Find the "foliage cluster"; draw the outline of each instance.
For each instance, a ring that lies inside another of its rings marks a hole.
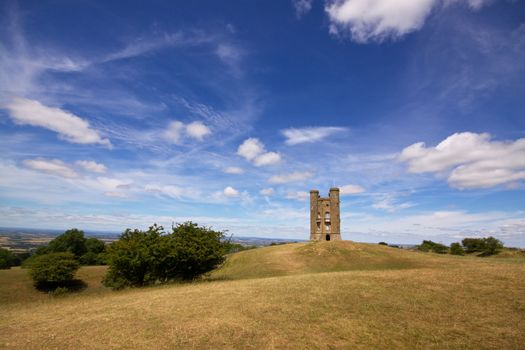
[[[19,266],[24,260],[28,258],[30,254],[25,252],[19,253],[15,253],[8,249],[2,248],[0,248],[0,269],[8,269],[13,266]]]
[[[444,254],[448,253],[448,247],[442,244],[434,242],[430,240],[424,240],[421,245],[418,246],[418,250],[422,251],[427,252],[431,251],[435,253]]]
[[[175,280],[191,280],[215,268],[223,262],[226,254],[231,247],[230,243],[223,240],[224,236],[223,232],[215,231],[209,228],[201,227],[191,221],[172,227],[172,233],[166,234],[162,226],[153,225],[146,231],[128,229],[121,235],[119,240],[114,242],[108,247],[106,256],[109,267],[107,274],[103,281],[106,286],[118,289],[130,286],[143,286]]]
[[[437,253],[444,254],[449,253],[455,255],[463,255],[466,253],[479,253],[480,256],[488,256],[496,254],[504,247],[501,241],[491,236],[486,238],[466,238],[462,240],[461,245],[458,241],[451,244],[450,248],[442,244],[428,240],[424,240],[421,245],[416,246],[418,250],[427,252],[431,251]]]
[[[76,260],[83,265],[104,265],[105,263],[104,257],[105,243],[97,238],[86,238],[83,231],[75,228],[64,231],[63,234],[50,241],[48,245],[38,248],[35,252],[34,256],[23,265],[30,266],[32,263],[34,258],[41,255],[52,253],[68,252],[73,254]]]
[[[59,253],[53,253],[43,254],[35,257],[32,263],[30,273],[35,285],[39,289],[55,289],[58,287],[64,287],[73,280],[75,272],[79,269],[79,264],[72,253],[68,252],[61,252]]]

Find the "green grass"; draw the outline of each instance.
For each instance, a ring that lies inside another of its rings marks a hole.
[[[311,243],[292,244],[245,251],[232,255],[224,267],[212,274],[211,281],[112,292],[101,287],[96,280],[103,275],[103,267],[83,268],[79,272],[90,281],[85,292],[58,298],[40,294],[36,298],[20,268],[0,272],[0,349],[80,349],[135,348],[154,349],[371,349],[525,349],[525,259],[461,257],[407,251],[375,245],[357,244],[350,242]],[[18,296],[4,292],[14,287],[22,292]]]

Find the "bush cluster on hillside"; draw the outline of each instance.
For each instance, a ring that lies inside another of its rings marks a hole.
[[[461,244],[458,242],[452,243],[449,248],[445,245],[428,240],[424,240],[421,245],[416,246],[418,250],[427,252],[431,251],[437,253],[444,254],[449,253],[455,255],[463,255],[466,253],[479,253],[480,256],[487,256],[497,254],[503,247],[503,243],[494,237],[489,237],[485,238],[466,238],[462,240]]]
[[[24,266],[30,266],[34,258],[41,255],[52,253],[68,252],[73,254],[76,260],[83,265],[104,265],[105,263],[104,257],[105,245],[102,241],[96,238],[86,238],[83,231],[75,228],[64,231],[65,232],[49,242],[48,245],[38,248],[33,256],[25,262]]]
[[[173,280],[191,280],[215,268],[223,262],[230,246],[227,242],[223,242],[224,232],[215,231],[205,227],[199,227],[196,223],[187,222],[173,227],[171,233],[166,234],[162,226],[153,225],[146,231],[128,229],[121,235],[119,240],[109,246],[106,254],[109,269],[103,283],[107,286],[118,289],[130,286],[142,286],[167,282]]]
[[[37,288],[42,289],[55,289],[58,287],[63,287],[73,281],[75,272],[79,269],[79,264],[72,253],[68,252],[62,252],[60,253],[50,253],[37,256],[33,261],[31,267],[30,274]]]
[[[105,243],[95,238],[85,238],[83,231],[76,229],[70,229],[49,242],[48,245],[38,248],[32,256],[23,262],[23,266],[31,268],[30,274],[36,287],[40,289],[46,289],[65,288],[66,285],[70,285],[74,279],[74,275],[80,265],[99,265],[105,263],[104,259]]]
[[[21,252],[15,253],[8,249],[2,248],[0,248],[0,269],[8,269],[11,267],[16,266],[20,266],[22,262],[30,256],[30,253],[26,252]]]

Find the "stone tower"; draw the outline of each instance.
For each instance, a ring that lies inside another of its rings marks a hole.
[[[311,229],[310,240],[317,241],[341,240],[340,229],[340,211],[339,188],[331,188],[329,192],[329,197],[325,198],[319,196],[319,190],[310,190],[310,217]]]

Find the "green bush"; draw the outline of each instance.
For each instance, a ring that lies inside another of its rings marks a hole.
[[[105,247],[105,243],[95,238],[85,238],[83,231],[74,228],[74,229],[67,230],[62,234],[50,241],[48,245],[40,247],[35,251],[33,256],[38,256],[51,253],[68,252],[72,253],[77,260],[83,265],[104,265],[105,263],[104,255]],[[27,261],[22,264],[23,267],[29,267],[32,263],[34,258],[30,257]]]
[[[162,226],[152,225],[148,231],[132,230],[128,229],[123,233],[118,241],[112,243],[107,250],[106,257],[109,268],[103,281],[104,285],[117,289],[129,286],[142,286],[157,283],[167,282],[173,280],[191,280],[215,268],[224,261],[229,245],[223,241],[223,232],[215,231],[205,227],[199,227],[196,223],[188,222],[173,227],[172,233],[168,234],[164,233]]]
[[[477,252],[481,253],[480,256],[486,256],[493,255],[499,252],[503,247],[503,243],[499,240],[491,236],[487,238],[466,238],[461,241],[467,253],[473,253]]]
[[[388,243],[382,241],[377,244],[381,245],[388,246]]]
[[[15,266],[16,262],[16,257],[10,250],[2,248],[0,248],[0,269],[8,269],[12,266]]]
[[[68,253],[51,253],[38,256],[32,261],[30,273],[36,287],[40,289],[46,288],[53,289],[66,285],[74,279],[74,275],[80,266],[72,253],[66,252]]]
[[[464,255],[465,253],[464,249],[463,248],[460,243],[456,242],[454,243],[452,243],[450,247],[450,254],[455,255]]]
[[[421,245],[417,246],[417,249],[421,251],[427,252],[431,251],[435,253],[444,254],[448,253],[448,247],[442,244],[434,242],[430,240],[424,240]]]

